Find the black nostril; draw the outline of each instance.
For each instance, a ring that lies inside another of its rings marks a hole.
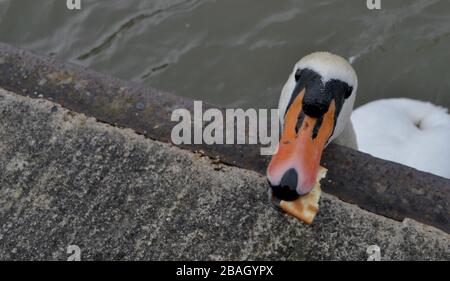
[[[272,186],[273,195],[278,198],[285,201],[291,201],[296,200],[299,196],[299,195],[296,190],[298,178],[297,172],[293,169],[289,169],[283,176],[281,180],[280,185],[276,186]]]
[[[291,168],[283,175],[280,185],[285,186],[286,186],[291,190],[295,191],[296,189],[298,177],[297,173],[295,170]]]

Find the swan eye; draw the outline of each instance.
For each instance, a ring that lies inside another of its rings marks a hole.
[[[299,69],[297,69],[294,78],[295,76],[295,81],[298,82],[300,78],[300,76],[301,70]]]
[[[347,99],[352,93],[353,89],[354,88],[350,86],[348,87],[347,88],[345,94],[345,99]]]

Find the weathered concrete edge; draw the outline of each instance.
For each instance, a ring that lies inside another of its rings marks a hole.
[[[53,59],[32,54],[4,44],[0,44],[0,86],[20,94],[36,98],[40,96],[58,103],[72,110],[92,116],[104,122],[130,128],[153,139],[170,143],[170,133],[173,125],[169,120],[173,109],[180,108],[193,109],[192,101],[133,83],[119,80],[72,64],[59,62]],[[324,153],[323,165],[329,169],[327,180],[323,185],[324,191],[337,196],[344,201],[355,204],[365,209],[400,221],[408,217],[450,232],[450,180],[439,177],[394,163],[374,158],[359,152],[335,145],[330,145]],[[264,173],[269,158],[259,156],[259,147],[246,145],[223,145],[219,146],[193,145],[181,147],[194,151],[201,150],[208,156],[219,159],[224,163]],[[204,103],[205,108],[211,107]]]
[[[145,138],[131,130],[118,128],[67,110],[56,104],[43,99],[31,99],[0,90],[0,168],[3,172],[0,176],[0,260],[65,260],[67,245],[78,245],[82,250],[82,260],[347,260],[366,260],[366,247],[373,244],[380,246],[383,260],[450,260],[450,236],[442,231],[407,219],[401,223],[366,211],[326,194],[322,195],[320,212],[311,226],[305,225],[293,218],[275,211],[267,200],[265,178],[257,173],[229,166],[214,169],[211,160],[167,144]]]

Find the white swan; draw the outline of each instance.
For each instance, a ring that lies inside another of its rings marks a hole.
[[[353,67],[344,59],[339,56],[325,52],[318,52],[306,56],[297,62],[282,91],[279,102],[280,121],[283,130],[277,153],[272,158],[267,170],[267,177],[275,196],[283,200],[293,200],[299,196],[310,192],[314,185],[323,149],[332,141],[353,148],[358,148],[377,157],[401,163],[425,171],[450,178],[450,118],[445,109],[423,102],[405,99],[389,99],[372,102],[359,108],[352,114],[354,102],[356,97],[358,81]]]

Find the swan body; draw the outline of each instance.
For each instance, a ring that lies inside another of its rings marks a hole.
[[[311,191],[316,178],[323,149],[332,141],[336,143],[360,150],[381,158],[404,164],[431,173],[450,178],[450,117],[446,109],[424,102],[407,99],[390,99],[380,100],[366,104],[353,112],[353,107],[356,97],[358,82],[356,73],[351,65],[342,57],[326,52],[317,52],[306,56],[296,63],[282,91],[279,102],[279,111],[282,133],[277,152],[272,157],[267,170],[267,178],[274,196],[282,200],[291,201]]]
[[[379,100],[366,104],[353,111],[351,118],[356,135],[359,150],[380,158],[403,164],[424,171],[444,177],[450,178],[450,116],[446,109],[427,102],[401,98]]]

